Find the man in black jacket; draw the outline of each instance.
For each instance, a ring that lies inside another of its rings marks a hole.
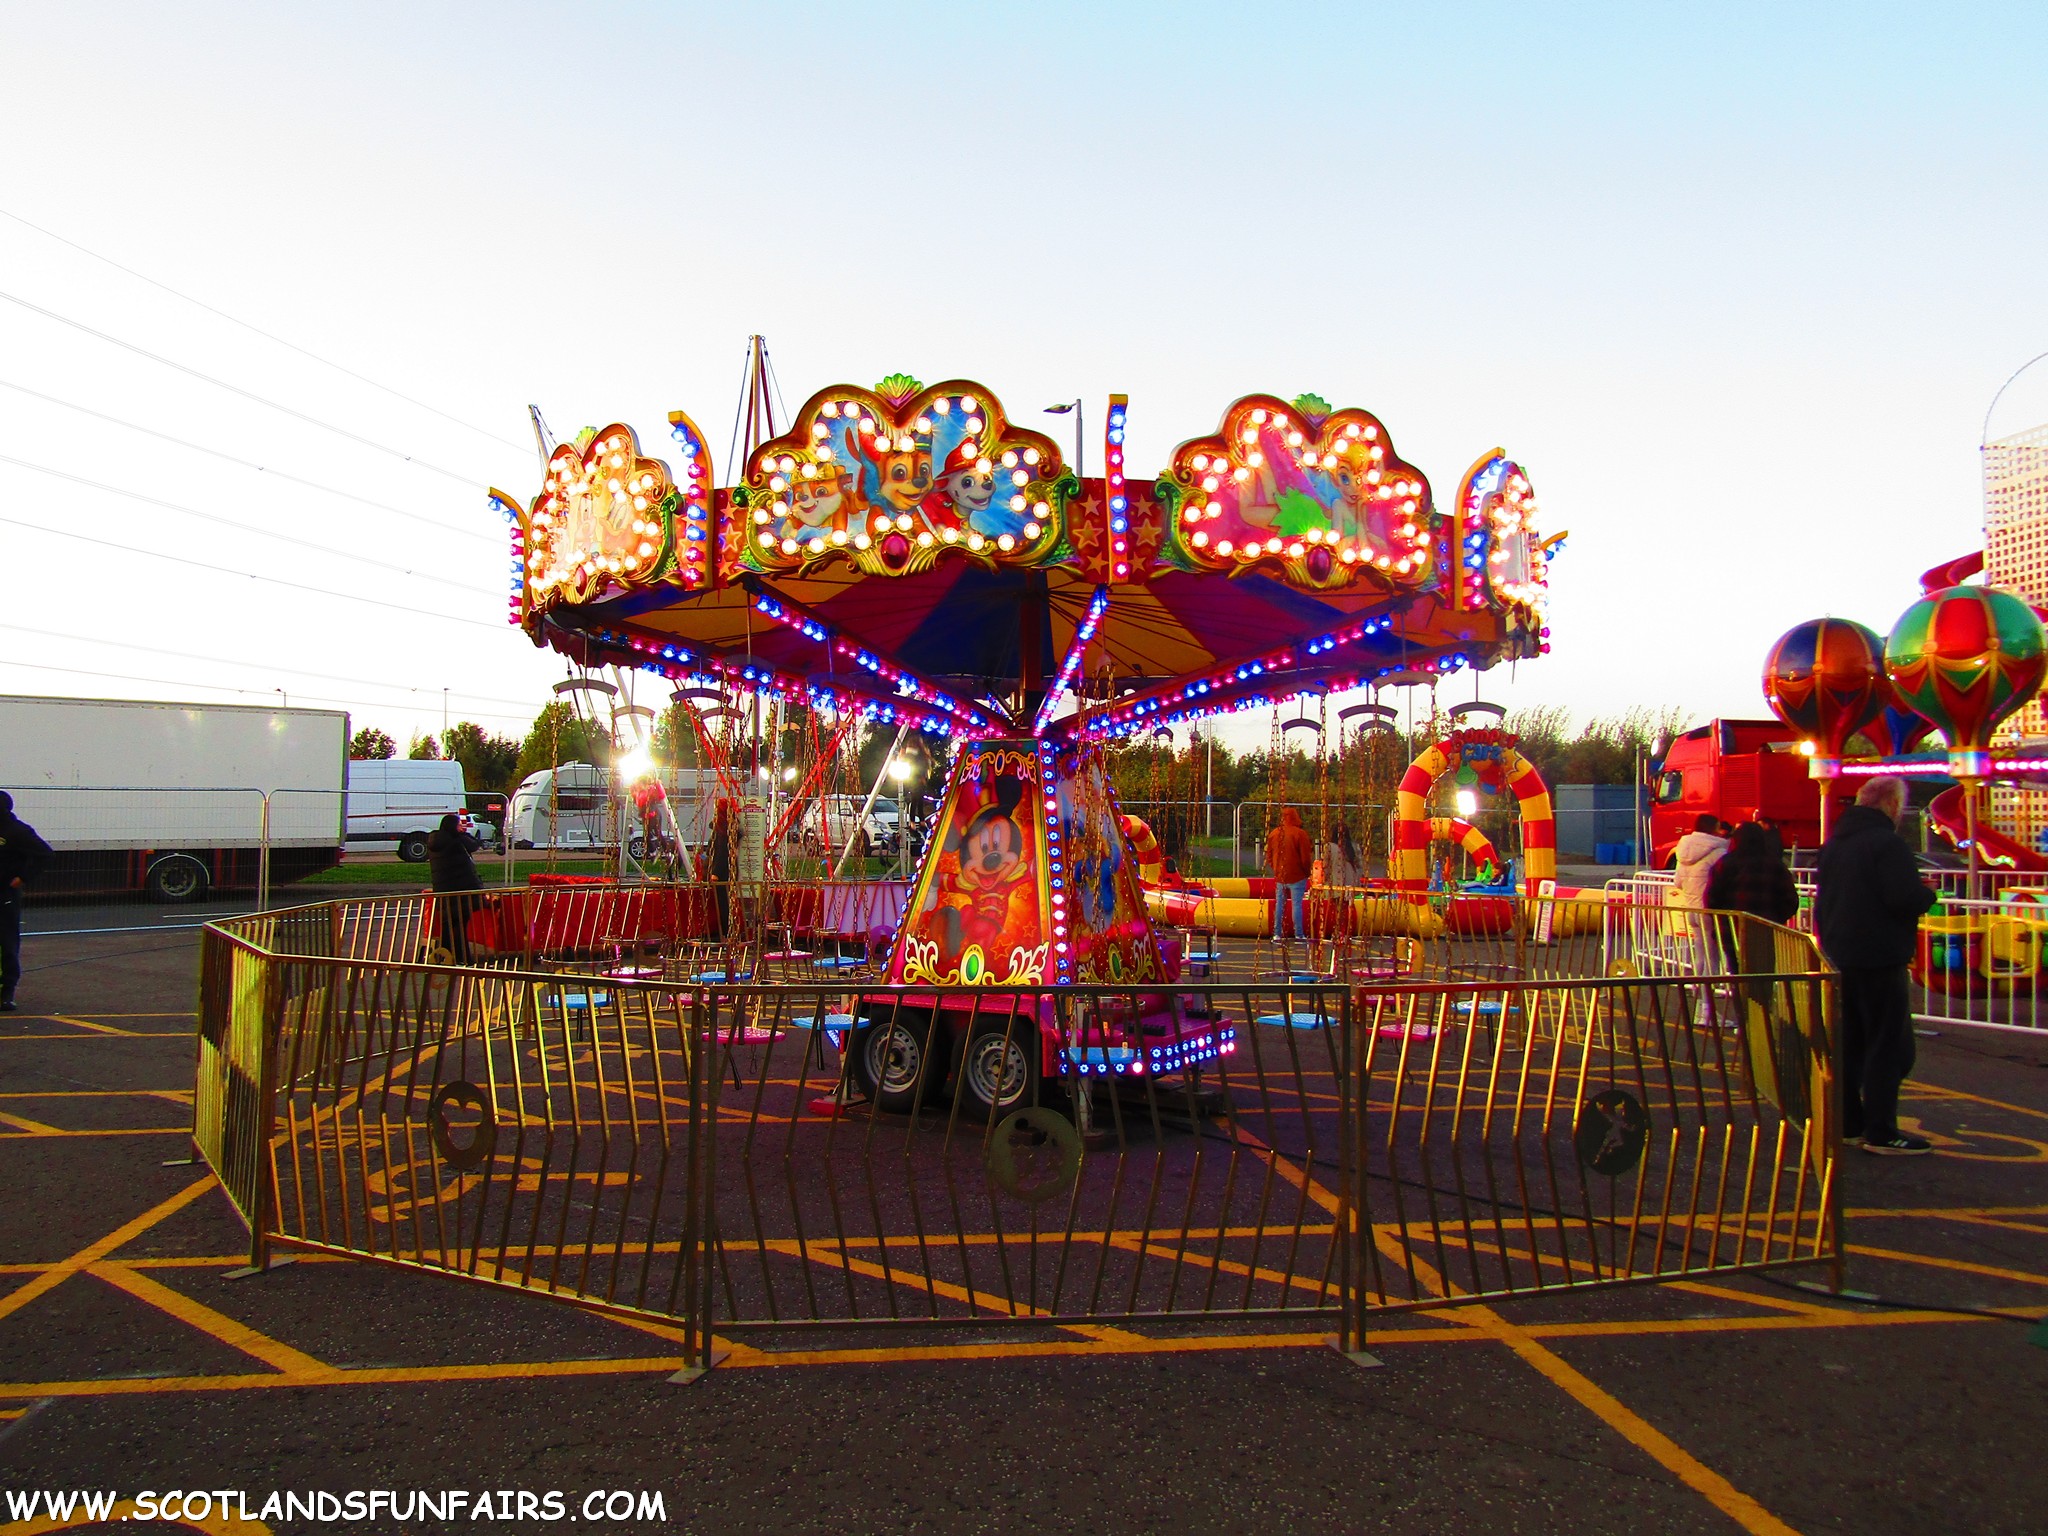
[[[1898,1091],[1916,1058],[1911,1019],[1909,966],[1915,954],[1919,917],[1935,904],[1937,894],[1920,880],[1913,853],[1894,828],[1906,793],[1902,779],[1885,776],[1868,779],[1831,831],[1819,861],[1814,923],[1822,948],[1841,973],[1845,1138],[1861,1138],[1866,1151],[1882,1155],[1919,1155],[1932,1150],[1927,1140],[1901,1133],[1896,1122]]]
[[[32,828],[14,816],[12,796],[0,790],[0,1012],[16,1012],[15,994],[22,974],[20,959],[20,929],[24,890],[49,859],[52,850]]]

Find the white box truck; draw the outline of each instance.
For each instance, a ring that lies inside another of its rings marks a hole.
[[[35,888],[42,895],[144,891],[160,902],[195,900],[210,890],[255,887],[267,826],[273,883],[284,883],[336,865],[342,853],[348,715],[340,711],[138,701],[0,696],[0,785],[14,796],[16,812],[49,842],[56,857]]]
[[[402,861],[418,863],[428,859],[427,839],[446,814],[456,814],[467,831],[484,841],[489,822],[474,822],[469,811],[462,763],[448,760],[374,759],[348,762],[347,840],[351,850],[395,850]]]

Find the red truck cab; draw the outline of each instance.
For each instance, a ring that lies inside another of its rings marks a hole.
[[[1809,777],[1809,759],[1801,753],[1799,736],[1776,720],[1717,720],[1675,738],[1662,760],[1654,765],[1650,836],[1652,863],[1659,869],[1673,866],[1677,842],[1694,829],[1699,815],[1711,814],[1733,824],[1761,817],[1777,825],[1788,849],[1817,847],[1819,840],[1819,783]],[[1833,785],[1835,812],[1853,803],[1857,780],[1837,779]]]

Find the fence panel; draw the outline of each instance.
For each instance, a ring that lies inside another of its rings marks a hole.
[[[1821,977],[1678,979],[1391,987],[1369,998],[1358,1015],[1355,1164],[1360,1171],[1356,1241],[1357,1306],[1347,1321],[1355,1342],[1370,1310],[1804,1262],[1837,1252],[1833,1048]]]

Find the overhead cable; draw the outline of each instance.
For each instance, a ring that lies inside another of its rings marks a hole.
[[[325,357],[113,259],[8,210],[0,208],[0,215],[134,278],[170,294],[205,311],[382,392],[457,425],[523,452],[525,445],[503,437],[492,430],[480,427]]]

